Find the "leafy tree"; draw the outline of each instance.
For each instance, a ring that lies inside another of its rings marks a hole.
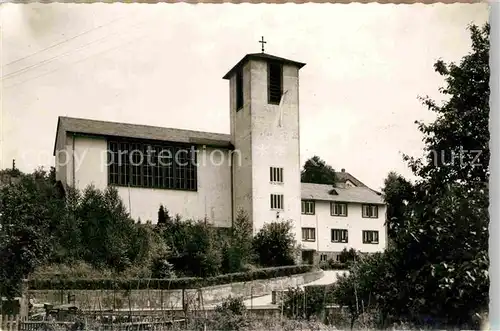
[[[301,173],[301,182],[306,183],[326,184],[335,185],[337,181],[337,178],[335,170],[318,156],[314,156],[305,162],[303,169]]]
[[[0,187],[0,294],[11,298],[19,294],[21,280],[29,276],[36,268],[47,260],[52,251],[51,243],[53,236],[52,230],[56,224],[64,203],[65,202],[54,194],[46,172],[42,169],[37,169],[32,175],[16,174],[19,180]]]
[[[409,204],[413,199],[413,194],[414,192],[413,185],[402,176],[394,172],[390,172],[384,182],[384,187],[383,192],[385,201],[387,205],[387,222],[389,239],[394,240],[397,233],[401,230],[404,225],[404,221],[409,215],[410,209]]]
[[[483,27],[471,26],[472,52],[465,56],[459,64],[445,64],[442,60],[436,63],[435,70],[444,77],[447,86],[440,90],[448,99],[440,105],[426,97],[422,99],[423,103],[438,116],[431,124],[418,123],[419,130],[423,133],[427,156],[423,159],[405,158],[418,179],[413,186],[397,175],[390,175],[386,183],[385,194],[390,206],[392,238],[393,243],[386,252],[363,263],[359,272],[351,272],[346,281],[356,288],[356,298],[381,313],[383,323],[406,320],[419,325],[430,323],[435,327],[479,327],[474,325],[473,316],[487,311],[489,282],[488,275],[488,222],[489,137],[488,126],[489,104],[489,24]],[[338,296],[352,305],[352,290],[344,283],[339,283],[339,288],[345,287]]]
[[[295,239],[292,231],[293,227],[291,221],[287,221],[285,222],[276,222],[266,223],[253,239],[252,247],[255,253],[258,264],[267,267],[279,266],[294,265],[295,247]]]
[[[407,229],[398,234],[398,252],[414,257],[410,260],[400,257],[400,270],[405,270],[406,281],[418,284],[408,294],[411,306],[407,312],[411,315],[422,314],[436,318],[446,316],[446,323],[461,325],[470,323],[470,317],[488,307],[488,230],[489,216],[488,212],[489,146],[489,24],[480,28],[474,25],[470,26],[472,50],[459,64],[445,64],[442,60],[435,63],[435,70],[446,79],[446,87],[439,90],[450,98],[440,106],[428,98],[422,98],[425,105],[438,115],[436,121],[430,124],[419,123],[419,129],[423,133],[428,155],[423,161],[407,158],[414,173],[421,178],[417,183],[411,209],[412,214],[405,225]],[[444,163],[442,155],[451,157]]]

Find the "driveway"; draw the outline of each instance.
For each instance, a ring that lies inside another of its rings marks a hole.
[[[324,285],[331,284],[336,282],[339,275],[340,275],[348,272],[343,270],[342,271],[338,270],[328,270],[324,272],[323,277],[315,281],[306,284],[301,286],[302,289],[304,286],[313,285]],[[272,294],[267,295],[246,300],[244,302],[247,307],[268,306],[275,306],[271,304],[272,300]]]

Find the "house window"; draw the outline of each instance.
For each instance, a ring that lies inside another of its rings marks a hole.
[[[112,140],[108,142],[108,182],[110,185],[166,189],[176,189],[193,191],[197,191],[197,172],[196,155],[194,147],[181,146],[157,145],[135,141],[114,141]]]
[[[243,73],[241,69],[236,73],[236,111],[240,110],[243,106]]]
[[[324,262],[327,261],[327,255],[325,254],[321,254],[320,257],[320,261]]]
[[[376,205],[362,205],[362,217],[365,218],[378,218],[378,206]]]
[[[270,197],[270,203],[271,209],[276,210],[282,210],[284,209],[283,204],[284,206],[283,201],[284,199],[282,194],[271,194]]]
[[[364,230],[362,232],[363,239],[363,243],[368,244],[378,244],[379,242],[379,233],[378,231]]]
[[[271,167],[270,168],[270,181],[273,183],[283,183],[283,168]]]
[[[270,62],[268,65],[268,103],[273,104],[279,104],[281,100],[282,92],[283,88],[282,79],[282,64]]]
[[[332,229],[331,232],[331,241],[335,243],[347,243],[348,241],[348,230],[344,229]]]
[[[315,241],[315,228],[302,228],[302,240],[305,241]]]
[[[340,203],[332,202],[330,206],[331,208],[331,216],[343,216],[343,217],[347,216],[347,204],[345,203]]]
[[[301,206],[302,214],[309,215],[314,215],[315,213],[315,202],[313,201],[307,201],[303,200],[302,202],[301,200]]]

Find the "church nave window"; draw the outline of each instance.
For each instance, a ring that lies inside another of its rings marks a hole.
[[[270,62],[268,65],[268,104],[279,104],[281,100],[283,89],[283,77],[282,64],[278,63]]]
[[[164,145],[153,145],[136,141],[132,142],[123,142],[109,141],[108,146],[108,183],[112,185],[164,189],[197,190],[197,172],[196,155],[193,147],[176,147]]]

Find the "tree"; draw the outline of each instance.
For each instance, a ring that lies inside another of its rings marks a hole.
[[[245,264],[253,260],[252,243],[253,226],[246,212],[240,209],[237,214],[232,227],[231,230],[230,242],[223,247],[223,263],[225,271],[229,273],[241,271]]]
[[[447,316],[447,323],[458,325],[471,323],[470,317],[488,308],[488,232],[489,216],[488,212],[489,146],[489,24],[480,28],[474,25],[470,26],[472,50],[458,65],[453,63],[447,64],[440,60],[435,65],[435,70],[444,77],[447,86],[439,91],[450,98],[440,105],[428,98],[422,98],[424,105],[437,114],[437,119],[431,124],[418,123],[419,130],[423,133],[428,155],[424,160],[407,159],[411,168],[420,179],[415,186],[415,195],[411,207],[412,214],[406,225],[407,230],[398,235],[400,251],[414,256],[401,267],[407,272],[406,279],[422,286],[409,292],[409,297],[422,299],[426,304],[414,304],[412,309],[431,317]]]
[[[465,56],[459,64],[446,64],[440,60],[435,65],[435,70],[444,77],[446,84],[440,91],[449,98],[440,105],[427,98],[422,98],[423,104],[437,114],[437,119],[431,124],[418,123],[418,128],[423,133],[427,156],[420,160],[404,156],[417,179],[413,186],[401,177],[391,173],[386,181],[385,197],[390,206],[391,226],[393,243],[385,253],[363,265],[363,272],[351,273],[348,280],[356,290],[358,299],[372,302],[369,306],[382,313],[384,322],[405,320],[421,325],[431,321],[433,327],[450,327],[475,328],[473,316],[487,311],[489,282],[488,275],[488,224],[489,134],[488,130],[489,110],[489,24],[483,27],[471,26],[472,52]]]
[[[335,185],[337,181],[337,178],[335,170],[318,156],[314,156],[305,162],[303,169],[301,173],[301,182],[306,183],[327,184],[331,185]]]
[[[414,193],[412,184],[400,175],[394,172],[390,172],[384,182],[383,194],[385,202],[387,205],[387,221],[386,225],[388,228],[388,235],[391,240],[395,239],[396,235],[404,226],[404,221],[408,216],[408,212],[410,212],[408,205],[413,198],[413,193]]]
[[[292,225],[291,221],[281,222],[275,222],[266,223],[253,239],[252,247],[255,253],[258,264],[268,267],[292,265],[294,264],[295,247],[295,239],[292,230]]]
[[[19,173],[16,175],[19,180],[0,187],[0,294],[11,298],[19,294],[20,286],[22,279],[27,277],[40,265],[47,261],[53,251],[51,243],[54,236],[52,231],[56,225],[64,207],[64,201],[55,194],[54,187],[50,181],[49,176],[41,167],[32,174],[27,175]]]

